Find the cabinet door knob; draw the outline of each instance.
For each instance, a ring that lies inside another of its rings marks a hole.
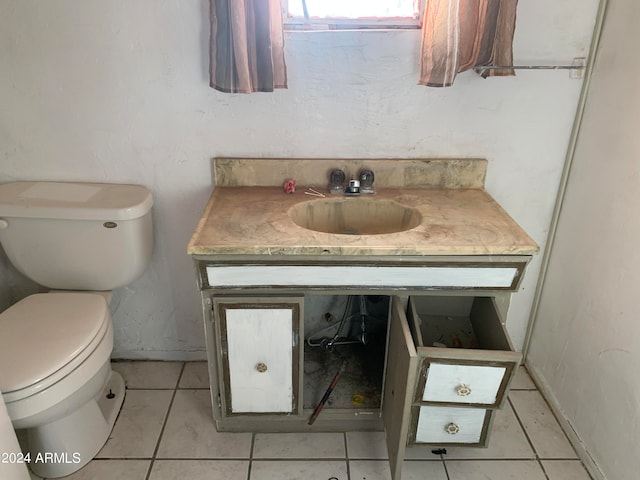
[[[462,384],[456,388],[456,392],[458,396],[467,396],[471,394],[471,389],[468,385]]]
[[[261,363],[256,364],[256,370],[261,373],[263,373],[267,371],[267,366],[265,363],[259,362]]]
[[[453,435],[458,433],[459,431],[459,426],[452,422],[447,425],[446,424],[445,430],[447,433]]]

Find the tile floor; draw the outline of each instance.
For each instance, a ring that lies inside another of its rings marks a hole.
[[[73,480],[165,480],[182,478],[196,480],[390,480],[383,433],[348,432],[344,433],[286,434],[217,433],[212,421],[206,364],[202,362],[145,362],[114,362],[114,368],[123,375],[128,388],[124,405],[110,438],[96,458],[81,470],[66,478]],[[429,448],[410,449],[403,467],[403,480],[589,480],[589,476],[577,457],[547,405],[525,371],[520,369],[506,407],[496,415],[490,445],[487,449],[447,448],[447,454],[442,457],[431,453]]]

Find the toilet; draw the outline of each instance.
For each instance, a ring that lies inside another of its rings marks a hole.
[[[112,290],[125,286],[141,275],[149,264],[153,245],[151,210],[153,202],[151,192],[143,186],[87,183],[32,182],[15,182],[0,185],[0,243],[15,269],[50,291],[31,295],[19,301],[0,314],[0,389],[13,429],[22,430],[28,444],[22,454],[29,456],[29,466],[36,475],[46,478],[66,476],[80,469],[96,455],[108,439],[124,399],[125,389],[122,377],[111,369],[110,358],[113,347],[113,329],[109,306]]]

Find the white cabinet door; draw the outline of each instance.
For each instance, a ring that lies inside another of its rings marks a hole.
[[[273,300],[261,301],[217,301],[216,305],[220,319],[222,352],[223,386],[226,414],[269,413],[278,413],[289,414],[297,411],[298,365],[299,350],[297,345],[302,300],[291,303],[281,303]]]

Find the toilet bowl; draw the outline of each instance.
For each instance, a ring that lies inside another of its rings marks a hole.
[[[28,452],[32,471],[41,477],[54,478],[67,475],[77,470],[90,461],[104,444],[112,428],[124,398],[124,383],[120,375],[110,369],[110,356],[113,345],[113,333],[111,319],[105,297],[91,293],[56,293],[30,295],[0,314],[0,385],[9,416],[15,429],[26,429],[29,442]]]
[[[152,196],[148,189],[140,185],[46,182],[13,182],[0,185],[0,243],[11,264],[25,276],[52,292],[32,295],[19,301],[0,315],[0,388],[12,426],[27,433],[23,451],[30,456],[29,466],[34,473],[45,478],[54,478],[71,474],[90,461],[107,441],[124,398],[124,383],[120,375],[111,370],[110,357],[113,346],[113,328],[106,298],[110,291],[127,285],[141,275],[150,262],[153,244],[153,231],[151,218]]]

